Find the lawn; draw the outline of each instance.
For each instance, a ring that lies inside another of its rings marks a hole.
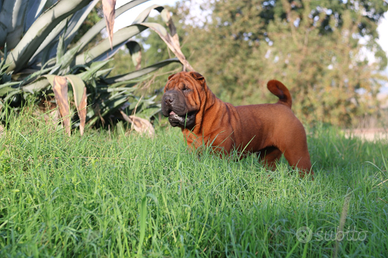
[[[276,171],[268,171],[259,164],[254,154],[238,162],[220,158],[205,152],[201,157],[188,151],[179,129],[158,126],[154,140],[131,133],[129,137],[119,130],[88,130],[82,138],[77,131],[70,137],[32,116],[24,116],[13,121],[0,138],[0,257],[128,257],[133,256],[162,257],[388,257],[388,144],[383,142],[363,142],[357,139],[347,139],[336,129],[319,127],[308,129],[308,142],[315,173],[315,180],[301,179],[282,158]]]

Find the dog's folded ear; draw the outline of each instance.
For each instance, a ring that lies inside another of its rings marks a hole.
[[[169,80],[173,78],[176,74],[173,74],[169,76],[168,79]]]
[[[203,83],[205,79],[204,78],[200,73],[196,72],[190,72],[190,75],[195,79],[198,81],[201,81],[199,82]]]

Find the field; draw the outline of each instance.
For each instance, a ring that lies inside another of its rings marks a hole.
[[[70,138],[61,130],[54,130],[39,119],[26,116],[14,120],[0,138],[0,257],[131,257],[135,256],[158,257],[388,257],[388,143],[381,141],[375,143],[346,138],[337,129],[318,127],[308,129],[308,142],[315,173],[315,180],[299,178],[296,171],[290,169],[283,158],[275,171],[266,171],[253,155],[238,162],[217,157],[205,152],[202,156],[189,152],[178,129],[170,128],[157,128],[154,140],[131,133],[130,137],[119,131],[88,130],[82,138],[77,131]]]

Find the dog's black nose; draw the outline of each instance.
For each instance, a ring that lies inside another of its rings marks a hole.
[[[166,104],[170,104],[174,101],[173,100],[172,96],[165,96],[164,102],[165,100]]]
[[[163,115],[167,117],[172,109],[173,108],[176,97],[176,93],[175,95],[174,92],[168,91],[164,93],[161,104],[162,104],[162,111]]]
[[[163,99],[166,104],[172,104],[176,98],[176,93],[171,91],[167,91],[163,96]]]

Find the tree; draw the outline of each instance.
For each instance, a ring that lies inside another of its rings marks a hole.
[[[375,74],[374,71],[385,67],[387,63],[386,55],[376,41],[378,36],[376,31],[377,23],[388,8],[388,4],[381,1],[301,1],[284,0],[280,1],[247,0],[237,1],[218,0],[211,3],[212,13],[211,20],[202,27],[194,27],[190,41],[191,62],[198,71],[204,74],[210,86],[216,94],[227,100],[233,100],[233,104],[249,104],[274,101],[264,86],[269,79],[280,79],[289,88],[294,99],[293,111],[303,120],[310,122],[320,121],[343,126],[357,123],[357,116],[378,112],[378,104],[375,97],[381,85],[376,80],[388,79]],[[367,47],[378,56],[376,64],[369,64],[361,52],[362,47]],[[367,42],[362,44],[361,38]]]

